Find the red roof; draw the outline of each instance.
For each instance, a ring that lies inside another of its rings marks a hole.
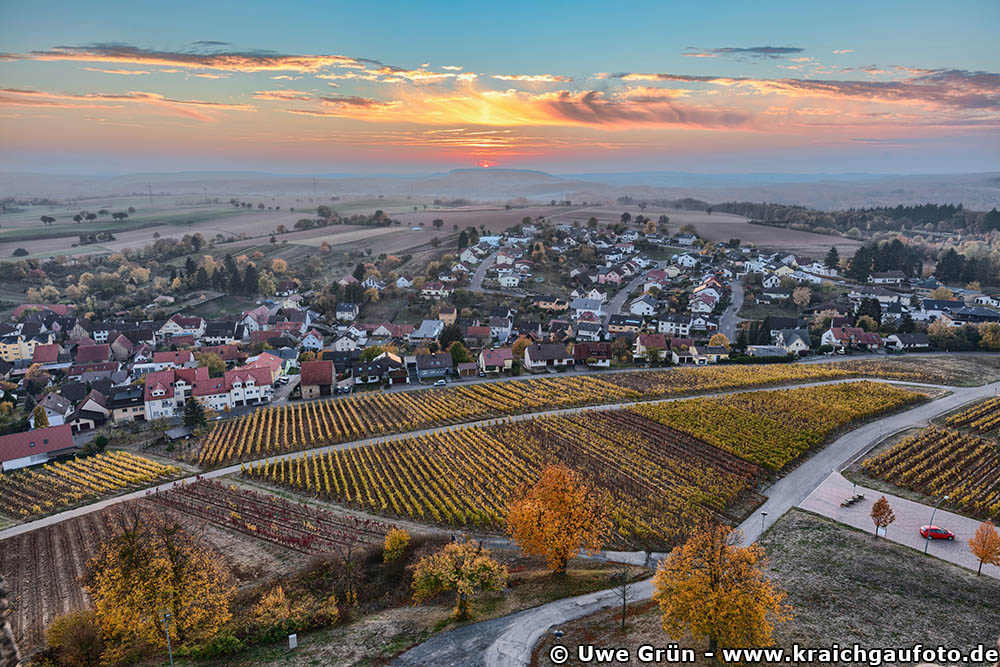
[[[173,382],[174,380],[174,372],[171,368],[167,370],[152,372],[145,375],[144,396],[145,401],[169,399],[174,396]],[[163,390],[165,393],[159,396],[152,396],[153,390]]]
[[[82,364],[108,361],[111,357],[110,345],[105,344],[100,344],[96,345],[86,345],[78,346],[76,353],[76,364]]]
[[[666,350],[667,346],[664,335],[660,334],[651,334],[647,335],[640,335],[638,338],[640,346],[647,348],[654,348]]]
[[[74,306],[63,304],[42,304],[26,303],[20,305],[13,311],[13,319],[19,319],[23,312],[30,309],[35,309],[49,311],[61,317],[67,315],[73,311]]]
[[[154,352],[153,363],[173,363],[180,365],[187,363],[193,360],[193,353],[189,350],[180,350],[176,351]]]
[[[501,367],[505,365],[505,362],[513,360],[512,348],[499,348],[492,350],[482,350],[483,363],[485,367]]]
[[[575,361],[584,361],[589,358],[610,358],[612,353],[611,343],[606,342],[579,342],[573,347]]]
[[[192,390],[192,396],[204,396],[228,393],[227,379],[224,377],[210,377],[196,382]]]
[[[245,384],[249,378],[253,378],[255,385],[272,385],[272,377],[270,371],[264,367],[246,367],[225,371],[225,387],[227,391],[232,389],[236,381]]]
[[[237,344],[226,344],[215,346],[204,346],[200,348],[200,352],[208,354],[216,354],[224,361],[231,361],[238,360],[242,354]]]
[[[75,364],[71,366],[67,374],[69,376],[79,376],[86,372],[100,372],[105,371],[114,372],[120,370],[120,364],[117,362],[101,362],[97,363]]]
[[[4,462],[24,458],[29,456],[52,452],[73,447],[72,427],[67,424],[57,426],[0,436],[0,462]]]
[[[300,384],[304,386],[323,385],[328,385],[333,383],[334,371],[334,366],[332,361],[316,360],[318,361],[306,361],[301,364],[300,375]]]
[[[472,338],[488,337],[491,332],[491,328],[488,326],[469,326],[466,331],[466,336]]]
[[[181,327],[186,329],[191,328],[200,328],[203,320],[201,317],[195,316],[191,316],[173,315],[170,319]]]
[[[694,344],[694,338],[683,338],[677,337],[671,339],[670,342],[671,349],[687,348]]]
[[[60,344],[41,344],[34,348],[32,359],[33,363],[53,363],[57,362],[61,348]]]

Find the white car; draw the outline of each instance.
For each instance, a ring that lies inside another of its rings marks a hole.
[[[433,383],[433,386],[443,386],[447,384],[447,381],[444,379],[439,379]]]

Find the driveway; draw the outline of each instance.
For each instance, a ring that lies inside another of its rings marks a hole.
[[[585,595],[560,600],[505,617],[467,626],[437,635],[401,655],[392,665],[413,666],[431,664],[442,666],[459,665],[471,667],[521,667],[530,665],[532,650],[544,634],[564,623],[622,603],[614,588]],[[739,526],[745,544],[756,541],[764,529],[787,511],[803,502],[835,470],[850,463],[884,437],[894,432],[921,425],[962,405],[994,394],[999,383],[981,387],[952,389],[952,393],[942,398],[863,426],[842,436],[801,464],[764,491],[768,498],[767,502]],[[649,600],[653,594],[652,579],[634,585],[631,601]]]

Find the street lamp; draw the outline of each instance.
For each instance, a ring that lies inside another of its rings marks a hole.
[[[936,511],[940,505],[942,501],[948,500],[949,496],[945,494],[935,505],[931,515],[930,521],[928,525],[928,533],[926,537],[924,551],[925,556],[928,550],[929,543],[931,539],[930,528],[933,524],[934,518]]]
[[[761,511],[761,535],[763,534],[765,526],[765,521],[766,517],[769,513],[765,511]]]
[[[171,618],[171,613],[166,610],[162,610],[162,619],[166,635],[170,667],[173,667],[172,652],[169,633],[169,622]]]

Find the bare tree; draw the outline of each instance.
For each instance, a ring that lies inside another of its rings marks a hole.
[[[615,576],[617,583],[615,590],[616,595],[620,598],[622,603],[621,610],[621,630],[624,634],[626,627],[627,604],[634,596],[632,579],[634,574],[633,569],[629,564],[623,563],[616,569]]]

